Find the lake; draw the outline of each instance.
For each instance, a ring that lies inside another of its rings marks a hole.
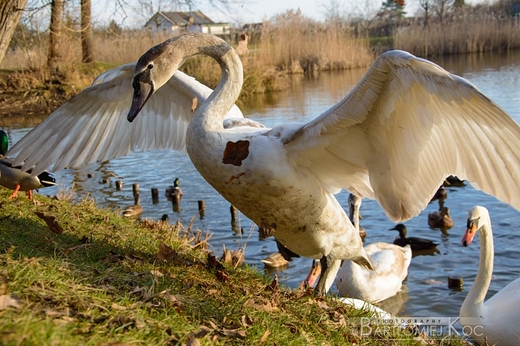
[[[132,183],[140,184],[143,218],[157,219],[168,213],[170,222],[178,221],[187,226],[194,217],[194,227],[213,233],[210,243],[214,252],[220,257],[224,245],[228,249],[236,249],[245,246],[246,263],[264,270],[260,260],[277,251],[274,238],[260,239],[257,230],[249,219],[239,214],[238,229],[231,226],[230,204],[206,183],[194,168],[186,155],[171,151],[152,151],[135,153],[127,157],[91,165],[82,169],[57,172],[59,187],[39,190],[41,194],[55,195],[59,189],[69,189],[73,184],[77,199],[90,195],[99,206],[121,208],[133,204]],[[455,317],[476,275],[479,257],[479,240],[466,249],[459,243],[465,230],[467,213],[472,206],[479,204],[489,208],[494,229],[495,253],[495,269],[488,297],[520,275],[518,260],[520,256],[520,213],[509,206],[467,185],[462,187],[449,187],[445,205],[450,208],[455,226],[445,232],[429,228],[427,221],[428,214],[439,209],[437,202],[433,202],[418,216],[406,222],[409,236],[428,238],[439,243],[438,253],[413,257],[402,293],[380,304],[388,311],[399,316]],[[292,89],[271,95],[261,95],[242,107],[245,116],[271,126],[290,121],[309,121],[342,98],[364,74],[364,69],[344,72],[323,73],[313,77],[294,76]],[[466,78],[520,122],[520,52],[505,54],[456,56],[435,61],[448,70]],[[394,226],[375,201],[365,199],[361,207],[361,224],[367,231],[366,244],[377,241],[392,242],[398,232],[388,230]],[[294,260],[285,270],[276,272],[281,282],[293,288],[297,288],[309,271],[311,260],[303,258]],[[164,190],[178,177],[184,194],[181,204],[182,211],[174,211],[171,204],[164,196]],[[9,133],[13,144],[32,128],[12,122],[0,124]],[[447,288],[447,276],[458,276],[464,279],[463,290]],[[198,200],[204,200],[206,207],[204,219],[197,216]],[[152,204],[151,188],[159,188],[159,203]],[[337,196],[340,202],[346,209],[348,193],[344,191]],[[118,191],[115,183],[118,179],[123,181],[123,188]]]

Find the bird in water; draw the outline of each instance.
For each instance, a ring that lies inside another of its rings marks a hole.
[[[428,225],[432,228],[439,228],[448,229],[454,226],[454,222],[450,214],[450,211],[448,207],[443,207],[438,211],[436,211],[428,214]]]
[[[360,225],[359,221],[361,217],[360,212],[359,212],[362,200],[360,197],[354,194],[350,193],[348,199],[349,218],[353,225],[358,231],[360,237],[363,241],[365,239],[367,234],[365,228]]]
[[[99,76],[91,86],[63,105],[17,143],[8,154],[26,169],[33,168],[33,176],[50,167],[54,171],[118,157],[136,150],[165,149],[186,150],[193,164],[206,181],[234,206],[260,227],[269,230],[280,243],[295,254],[320,260],[322,272],[315,289],[318,294],[326,293],[332,285],[342,260],[351,260],[367,268],[372,268],[358,233],[334,195],[345,189],[363,198],[376,199],[388,217],[395,222],[405,221],[419,214],[426,206],[447,175],[453,174],[520,210],[520,128],[512,118],[468,81],[450,73],[433,63],[402,51],[388,51],[378,57],[358,84],[339,102],[309,122],[285,123],[271,129],[244,117],[235,104],[243,85],[243,72],[239,57],[227,42],[211,34],[191,33],[175,37],[153,47],[135,62],[118,67]],[[196,55],[206,55],[216,60],[221,68],[221,79],[214,92],[178,70],[185,60]]]
[[[413,252],[414,251],[426,250],[435,248],[438,244],[430,240],[422,238],[416,237],[407,237],[407,227],[403,224],[399,224],[388,230],[396,230],[399,232],[399,236],[395,239],[393,243],[403,247],[409,244]]]
[[[520,310],[516,307],[520,306],[520,277],[511,282],[485,301],[491,281],[493,272],[494,250],[492,228],[488,210],[481,206],[475,206],[468,212],[467,228],[462,240],[463,246],[469,246],[475,235],[479,232],[480,242],[480,257],[477,276],[460,309],[460,323],[468,335],[480,345],[496,345],[500,346],[519,345],[520,331],[518,323],[520,316]]]
[[[0,185],[13,191],[9,198],[16,198],[19,191],[25,191],[30,201],[33,197],[32,190],[56,185],[56,179],[51,173],[44,171],[35,176],[31,174],[31,170],[24,171],[19,167],[13,166],[13,160],[5,157],[8,150],[9,143],[8,136],[3,130],[0,130]]]
[[[177,201],[177,203],[179,203],[182,197],[182,190],[180,187],[180,179],[176,178],[173,185],[172,186],[168,186],[165,191],[165,197],[172,200],[173,201]]]
[[[122,216],[133,218],[138,218],[142,215],[143,209],[140,203],[140,195],[141,194],[137,193],[134,196],[134,204],[125,208],[122,212]]]

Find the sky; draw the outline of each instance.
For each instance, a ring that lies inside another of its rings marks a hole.
[[[340,11],[344,14],[351,14],[364,12],[355,6],[361,6],[370,1],[373,8],[378,8],[383,0],[360,0],[356,1],[348,0],[324,0],[320,1],[314,0],[235,0],[236,5],[232,5],[231,11],[227,11],[211,5],[211,0],[199,0],[201,7],[192,10],[200,10],[211,19],[215,22],[225,22],[241,24],[261,22],[274,16],[285,12],[290,9],[295,10],[300,10],[305,17],[311,18],[322,22],[326,17],[327,8],[333,3],[340,5]],[[149,18],[152,16],[139,9],[137,5],[132,8],[131,3],[138,3],[139,0],[126,0],[127,5],[125,25],[136,27],[143,25],[146,21],[145,17]],[[110,18],[114,18],[119,24],[121,21],[121,14],[115,16],[117,17],[112,17],[115,12],[121,12],[121,10],[116,11],[108,7],[108,2],[104,0],[92,0],[93,8],[93,18],[99,18],[100,23],[102,21],[108,22]],[[420,8],[418,0],[407,0],[405,9],[411,15],[415,14]],[[152,0],[147,3],[155,3],[154,8],[157,9],[159,3],[166,3],[165,0]],[[487,0],[466,0],[467,3],[475,3]],[[188,11],[188,8],[176,9],[169,9],[163,8],[167,10]]]

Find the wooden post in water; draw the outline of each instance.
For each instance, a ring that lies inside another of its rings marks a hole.
[[[123,182],[122,180],[117,180],[116,183],[116,189],[117,191],[121,191],[122,190]]]
[[[231,220],[231,226],[233,231],[238,234],[239,233],[241,232],[237,222],[237,208],[232,205],[230,206]]]
[[[201,219],[203,219],[205,215],[205,202],[203,200],[199,200],[198,203],[198,207],[200,218]]]
[[[140,193],[139,188],[139,184],[135,183],[132,186],[133,193],[134,197],[138,194]]]
[[[155,204],[159,203],[159,193],[157,188],[152,188],[151,191],[152,199],[152,203]]]

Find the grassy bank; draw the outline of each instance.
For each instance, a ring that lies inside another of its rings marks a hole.
[[[314,297],[309,290],[288,290],[262,276],[253,268],[237,266],[215,257],[206,250],[206,243],[198,230],[146,220],[139,222],[123,218],[113,211],[98,209],[89,199],[76,204],[36,195],[34,204],[23,194],[14,200],[8,200],[9,191],[0,189],[0,345],[170,345],[227,344],[328,345],[349,344],[380,345],[463,345],[465,341],[449,339],[430,340],[407,329],[396,329],[390,341],[383,330],[361,335],[360,317],[369,315],[344,305],[331,297]]]

